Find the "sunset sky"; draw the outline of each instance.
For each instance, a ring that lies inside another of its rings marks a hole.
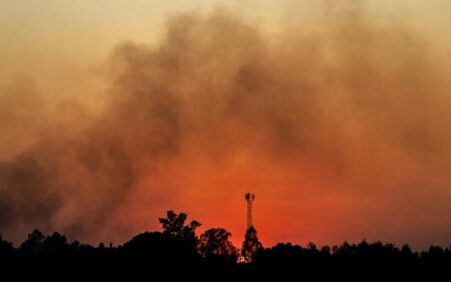
[[[58,230],[73,240],[94,243],[101,241],[119,244],[140,232],[160,229],[158,218],[168,210],[183,211],[203,224],[200,231],[214,227],[222,227],[232,232],[232,241],[239,247],[243,239],[246,222],[245,192],[256,193],[254,224],[265,247],[288,241],[304,245],[310,242],[329,245],[366,240],[410,244],[418,250],[433,244],[451,245],[451,2],[444,0],[308,0],[304,1],[270,0],[223,1],[191,0],[152,1],[148,0],[1,0],[0,9],[0,235],[19,244],[34,227],[47,232]]]

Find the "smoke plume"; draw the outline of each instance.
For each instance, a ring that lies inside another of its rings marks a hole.
[[[109,85],[102,113],[92,114],[79,102],[69,101],[50,106],[29,80],[12,82],[0,88],[0,198],[0,232],[10,239],[21,240],[30,229],[60,230],[74,239],[92,242],[102,240],[120,242],[136,232],[157,227],[156,218],[167,209],[181,209],[207,225],[222,225],[236,234],[237,241],[244,226],[243,193],[248,190],[256,192],[256,227],[267,242],[282,240],[332,242],[336,240],[385,239],[397,242],[404,240],[423,246],[425,240],[442,242],[451,235],[451,186],[450,168],[451,114],[448,74],[434,55],[433,48],[419,33],[396,21],[384,23],[368,20],[364,9],[348,7],[344,10],[329,8],[319,29],[308,30],[299,25],[281,26],[273,33],[225,9],[218,9],[209,14],[183,13],[171,16],[160,41],[152,45],[128,42],[116,46],[106,69]]]

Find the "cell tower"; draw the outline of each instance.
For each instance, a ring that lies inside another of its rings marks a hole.
[[[253,227],[253,213],[252,204],[255,199],[255,194],[251,193],[246,193],[245,195],[245,199],[247,203],[247,230],[251,227]]]

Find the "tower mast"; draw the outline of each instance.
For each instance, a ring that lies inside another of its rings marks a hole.
[[[252,204],[255,199],[255,194],[251,193],[246,193],[245,195],[245,199],[247,203],[247,226],[246,230],[247,230],[251,227],[253,227],[253,213]]]

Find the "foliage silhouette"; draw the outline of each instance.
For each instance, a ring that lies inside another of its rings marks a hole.
[[[24,255],[29,257],[33,256],[37,256],[40,255],[43,250],[45,237],[43,233],[38,230],[35,229],[29,234],[27,239],[21,244],[20,249],[24,254]]]
[[[385,244],[381,242],[370,243],[365,240],[357,244],[344,243],[339,246],[327,247],[317,247],[313,242],[304,247],[287,243],[279,243],[270,248],[263,248],[258,240],[255,228],[247,231],[242,253],[247,255],[253,259],[247,263],[237,262],[237,250],[229,240],[231,235],[227,230],[220,228],[209,229],[198,238],[195,230],[201,225],[196,220],[186,224],[187,214],[169,211],[166,218],[160,219],[164,232],[147,232],[139,234],[123,244],[118,246],[100,244],[96,247],[75,241],[69,243],[65,236],[56,232],[48,236],[37,230],[32,231],[19,247],[15,247],[0,235],[0,265],[2,278],[11,277],[17,280],[24,278],[44,278],[50,280],[84,279],[88,278],[106,280],[121,279],[129,281],[161,277],[167,280],[181,279],[214,280],[238,280],[251,278],[266,279],[273,277],[283,281],[289,279],[299,280],[344,279],[349,281],[384,280],[413,280],[423,279],[427,281],[450,279],[451,249],[433,245],[427,250],[415,253],[407,244],[399,248],[392,244]]]
[[[201,255],[205,258],[210,259],[217,257],[221,257],[232,260],[232,261],[236,261],[237,257],[237,250],[229,240],[231,233],[226,230],[222,228],[213,228],[206,231],[200,236],[199,251]]]
[[[195,232],[197,228],[201,226],[200,222],[193,220],[187,226],[185,223],[187,219],[187,214],[185,213],[176,214],[174,211],[170,210],[167,214],[166,218],[159,218],[159,221],[162,225],[164,231],[162,232],[174,237],[193,241],[193,243],[197,242],[197,238]]]
[[[247,230],[245,236],[245,240],[244,240],[241,252],[245,262],[251,262],[255,254],[263,249],[263,247],[257,236],[257,232],[255,228],[251,225]]]

